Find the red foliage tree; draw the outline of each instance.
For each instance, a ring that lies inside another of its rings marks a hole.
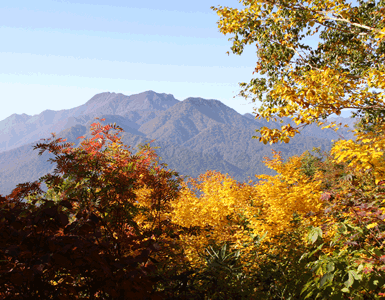
[[[39,155],[48,150],[56,156],[51,161],[57,165],[53,175],[49,173],[33,183],[19,184],[8,197],[0,197],[0,299],[164,299],[163,293],[155,290],[155,283],[161,279],[157,270],[160,264],[159,259],[167,260],[177,255],[176,246],[173,249],[167,241],[178,236],[170,220],[161,216],[169,209],[168,202],[177,196],[180,179],[177,172],[165,170],[157,161],[155,151],[148,146],[141,147],[139,152],[135,155],[123,147],[118,134],[122,129],[114,124],[102,126],[98,122],[91,125],[93,138],[82,142],[80,147],[72,148],[70,143],[58,144],[66,141],[59,138],[42,144],[37,144],[34,149],[40,148]],[[149,198],[151,205],[147,209],[137,205],[136,191],[144,187],[151,191]],[[150,225],[145,227],[138,225],[134,218],[139,215]],[[40,188],[42,181],[47,185],[48,190],[45,194]],[[119,132],[110,135],[111,128]]]

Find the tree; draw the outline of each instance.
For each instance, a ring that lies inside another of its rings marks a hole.
[[[385,163],[385,65],[385,1],[358,1],[353,4],[343,0],[300,1],[276,0],[242,0],[243,10],[224,7],[213,7],[220,17],[218,23],[220,31],[225,34],[232,34],[232,52],[240,55],[247,44],[256,44],[257,65],[254,72],[263,76],[252,79],[249,83],[241,83],[241,96],[262,103],[256,111],[256,118],[277,119],[289,117],[296,126],[288,124],[276,129],[264,127],[257,129],[259,141],[266,143],[287,142],[305,126],[314,123],[324,126],[324,120],[334,113],[339,115],[343,109],[355,109],[353,116],[358,117],[359,122],[354,128],[356,140],[340,140],[334,143],[330,154],[322,160],[305,154],[292,171],[294,177],[310,184],[302,191],[310,194],[314,191],[321,196],[310,200],[313,205],[320,203],[315,220],[320,225],[309,228],[308,243],[314,247],[302,254],[299,264],[305,259],[312,260],[303,267],[304,273],[311,270],[313,274],[304,285],[300,295],[296,294],[295,298],[314,299],[382,299],[385,295],[384,255],[385,223],[384,195]],[[295,197],[300,197],[300,193],[294,191],[295,184],[292,191],[281,188],[275,193],[266,193],[262,203],[269,203],[269,196],[280,200],[274,202],[278,209],[285,209],[284,203]],[[290,183],[290,173],[281,182],[269,177],[264,185],[272,190]],[[313,220],[312,214],[304,217],[304,221]],[[335,122],[327,126],[339,130]],[[318,45],[313,44],[312,37],[318,39]],[[292,230],[284,226],[280,229]],[[293,269],[291,265],[285,273]]]
[[[260,134],[259,140],[265,142],[289,141],[304,125],[318,123],[335,112],[338,116],[343,108],[357,109],[357,115],[363,118],[363,123],[374,125],[383,124],[385,75],[384,63],[385,53],[385,1],[358,1],[357,6],[344,0],[327,1],[255,0],[242,0],[244,9],[240,10],[226,7],[212,7],[220,17],[218,24],[220,31],[224,34],[232,34],[232,52],[240,55],[246,45],[255,43],[257,59],[255,73],[264,75],[253,79],[248,83],[240,83],[242,88],[240,95],[262,103],[255,116],[269,119],[289,117],[299,126],[284,125],[279,129],[270,129],[266,127],[257,130]],[[318,45],[314,46],[313,37],[318,37]]]
[[[293,261],[297,261],[306,249],[302,241],[308,225],[318,225],[317,218],[306,218],[307,214],[314,216],[321,212],[322,202],[320,198],[322,181],[321,174],[315,172],[310,179],[303,171],[302,164],[304,157],[292,157],[288,162],[284,163],[279,153],[275,153],[274,159],[266,159],[265,164],[279,173],[275,176],[260,175],[260,183],[253,185],[244,183],[240,184],[233,179],[217,172],[208,171],[197,179],[190,179],[191,189],[183,182],[179,197],[171,202],[173,222],[182,226],[198,228],[196,235],[184,234],[180,236],[183,247],[188,258],[196,269],[193,278],[199,278],[201,284],[195,288],[202,291],[212,299],[220,299],[226,295],[231,299],[272,299],[268,295],[297,298],[310,274],[309,270],[304,270],[305,262],[293,265]]]
[[[177,234],[168,217],[170,201],[177,196],[180,178],[172,179],[179,174],[166,170],[158,165],[156,154],[149,146],[143,146],[135,156],[123,146],[117,134],[122,130],[116,125],[101,126],[98,122],[91,125],[93,138],[82,142],[80,147],[74,148],[64,140],[58,139],[36,145],[35,149],[40,148],[40,155],[45,151],[51,151],[56,157],[50,160],[57,164],[54,174],[47,174],[34,183],[19,184],[10,195],[0,199],[0,258],[1,262],[0,293],[2,299],[19,299],[23,297],[32,297],[36,299],[157,299],[164,298],[164,293],[156,289],[156,283],[164,279],[159,276],[159,271],[165,263],[169,269],[184,260],[174,240]],[[44,194],[40,188],[42,182],[47,183],[48,191]],[[118,130],[113,136],[110,130]],[[22,203],[25,198],[28,202]]]

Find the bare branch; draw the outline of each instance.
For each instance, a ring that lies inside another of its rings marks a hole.
[[[373,31],[380,34],[385,35],[385,33],[378,29],[373,27],[371,27],[354,22],[349,21],[348,19],[342,18],[337,18],[329,16],[326,14],[324,14],[325,19],[327,19],[337,21],[345,22],[357,27],[358,27]]]

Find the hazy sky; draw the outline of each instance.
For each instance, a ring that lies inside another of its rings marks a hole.
[[[256,60],[254,47],[249,47],[242,56],[225,53],[230,50],[229,36],[220,34],[216,23],[218,18],[210,6],[239,6],[238,0],[153,1],[109,0],[43,0],[29,1],[14,0],[0,2],[0,31],[1,41],[0,64],[0,78],[1,100],[0,121],[14,113],[37,114],[47,109],[57,110],[71,108],[85,103],[95,94],[108,91],[129,95],[149,90],[161,93],[169,93],[179,100],[192,96],[202,97],[208,99],[217,99],[241,113],[252,112],[255,105],[239,97],[233,98],[240,90],[238,83],[251,79]]]

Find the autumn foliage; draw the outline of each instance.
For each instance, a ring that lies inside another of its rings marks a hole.
[[[258,183],[239,183],[229,176],[211,170],[185,182],[174,172],[160,164],[153,148],[146,144],[135,155],[123,146],[118,133],[122,130],[116,125],[92,124],[92,139],[83,141],[77,149],[58,138],[35,146],[40,152],[49,151],[55,155],[56,170],[36,182],[20,184],[7,197],[0,197],[0,295],[2,299],[332,299],[385,299],[385,140],[384,71],[385,5],[383,1],[359,1],[354,5],[343,0],[329,1],[243,0],[243,10],[217,6],[219,30],[225,34],[232,34],[232,51],[240,55],[247,44],[254,44],[257,48],[257,61],[255,72],[261,76],[241,85],[241,95],[261,103],[256,113],[258,117],[269,119],[291,118],[292,122],[279,128],[260,127],[258,140],[265,143],[287,142],[305,126],[312,123],[337,130],[340,124],[325,124],[325,118],[346,108],[353,108],[358,121],[354,129],[355,140],[336,140],[330,152],[323,153],[318,149],[284,161],[278,151],[264,162],[276,175],[258,175]],[[319,33],[320,43],[313,49],[306,38]],[[44,182],[49,189],[44,193],[39,187]]]
[[[112,129],[120,130],[119,127],[108,125],[102,127],[99,123],[93,123],[93,138],[82,142],[80,147],[73,150],[68,143],[60,145],[61,139],[36,145],[40,152],[49,151],[55,154],[56,168],[53,175],[49,174],[41,178],[39,182],[20,184],[9,196],[1,198],[1,229],[0,248],[1,262],[0,294],[2,299],[73,299],[159,299],[159,293],[152,287],[159,279],[155,265],[166,256],[170,258],[177,252],[168,243],[176,237],[173,229],[165,215],[168,203],[177,193],[176,181],[172,177],[177,173],[166,171],[158,166],[152,149],[145,147],[138,153],[134,155],[123,147],[118,137],[109,133]],[[49,189],[44,194],[39,186],[44,181]],[[148,197],[144,200],[140,195],[144,190],[148,191]],[[102,150],[107,140],[110,145]]]
[[[93,123],[93,139],[83,141],[80,147],[74,148],[59,139],[36,145],[42,152],[47,150],[54,153],[57,166],[54,172],[43,177],[38,182],[21,184],[9,195],[1,198],[1,261],[0,294],[5,299],[39,298],[44,299],[211,299],[275,299],[279,297],[298,299],[353,299],[351,295],[359,295],[362,299],[382,297],[384,281],[383,274],[385,267],[383,249],[384,203],[385,187],[383,180],[379,182],[371,169],[359,170],[348,162],[336,162],[333,155],[317,151],[283,161],[279,153],[273,153],[273,159],[266,158],[265,164],[277,172],[274,176],[260,175],[258,183],[239,183],[227,175],[209,171],[195,179],[184,182],[173,171],[168,171],[158,164],[153,149],[145,145],[135,156],[123,147],[118,136],[110,134],[112,126]],[[46,193],[40,189],[41,182],[45,182],[48,188]]]

